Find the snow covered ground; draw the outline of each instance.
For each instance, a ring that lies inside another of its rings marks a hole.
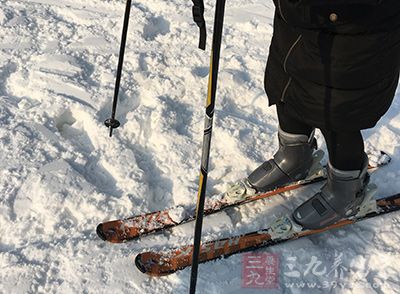
[[[191,242],[194,224],[188,224],[167,232],[122,245],[107,244],[98,239],[95,232],[96,223],[181,204],[195,204],[203,125],[204,105],[207,85],[209,52],[197,50],[198,31],[191,19],[191,1],[169,0],[133,1],[118,116],[123,125],[110,140],[103,122],[110,114],[123,15],[126,2],[122,0],[0,0],[0,293],[187,293],[190,269],[158,279],[142,275],[134,266],[133,257],[145,249],[171,247]],[[222,192],[226,184],[246,175],[265,159],[271,156],[276,148],[277,119],[273,108],[268,108],[263,88],[263,74],[272,32],[273,5],[271,0],[230,0],[227,7],[212,152],[209,193]],[[400,217],[398,213],[339,230],[260,251],[276,253],[280,261],[280,289],[272,289],[271,293],[400,293]],[[267,200],[263,200],[206,218],[203,236],[205,240],[260,229],[279,212],[293,208],[319,188],[315,186]],[[367,144],[388,152],[394,159],[389,166],[373,174],[372,179],[379,184],[379,196],[386,196],[400,191],[400,95],[398,93],[391,109],[375,128],[364,132]],[[265,289],[242,289],[242,254],[228,258],[200,266],[198,288],[199,293],[263,293]],[[210,41],[214,1],[206,0]],[[291,284],[299,281],[314,282],[320,289]],[[342,271],[342,278],[335,277],[333,269]]]

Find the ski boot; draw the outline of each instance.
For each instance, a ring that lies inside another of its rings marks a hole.
[[[364,204],[367,194],[367,188],[369,181],[369,175],[367,171],[368,167],[368,157],[366,154],[362,170],[344,171],[334,168],[329,162],[327,171],[328,175],[327,183],[322,187],[321,191],[316,194],[297,208],[293,213],[292,216],[295,221],[306,229],[319,229],[335,223],[344,218],[350,218],[356,215]]]
[[[247,179],[248,184],[258,192],[263,192],[270,191],[290,183],[305,179],[308,176],[316,171],[316,167],[321,168],[319,161],[320,161],[323,156],[323,152],[319,153],[319,158],[316,159],[313,153],[317,148],[317,142],[314,136],[315,131],[312,132],[310,136],[288,133],[279,128],[278,134],[279,142],[279,149],[272,159],[265,162],[249,175]]]

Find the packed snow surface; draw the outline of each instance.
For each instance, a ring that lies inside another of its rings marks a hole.
[[[110,117],[125,2],[121,0],[0,0],[0,293],[188,293],[190,268],[162,278],[152,278],[142,274],[135,268],[133,257],[144,250],[168,248],[192,242],[193,224],[187,224],[172,230],[120,245],[105,243],[96,236],[95,227],[100,222],[175,206],[190,207],[196,203],[204,117],[204,102],[207,90],[209,57],[215,1],[205,0],[209,35],[207,52],[197,50],[198,30],[191,17],[191,1],[169,0],[133,1],[117,119],[123,124],[110,139],[103,121]],[[277,147],[277,120],[274,108],[269,108],[263,88],[263,76],[271,38],[274,7],[271,0],[232,0],[227,3],[208,187],[208,195],[222,193],[227,184],[243,177],[272,155]],[[279,273],[280,285],[270,293],[400,293],[400,214],[390,215],[331,232],[258,251],[253,254],[276,253],[280,261]],[[318,185],[263,200],[205,218],[203,240],[262,229],[278,215],[291,210],[319,189]],[[379,185],[379,197],[400,192],[400,95],[397,94],[392,107],[375,128],[364,131],[367,146],[386,151],[394,159],[390,165],[373,173],[372,180]],[[243,254],[199,266],[198,293],[262,293],[267,289],[243,288]],[[286,284],[299,281],[316,282],[316,288]],[[180,211],[174,217],[179,220],[186,211]],[[324,141],[318,131],[319,142]]]

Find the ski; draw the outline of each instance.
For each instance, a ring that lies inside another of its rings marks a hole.
[[[98,225],[96,230],[97,234],[102,240],[114,243],[121,243],[136,239],[136,238],[180,225],[195,220],[195,208],[188,209],[182,206],[177,206],[165,210],[148,213],[123,219],[104,222]],[[294,190],[312,184],[320,182],[326,179],[326,171],[319,163],[323,156],[323,152],[319,150],[315,154],[315,165],[310,177],[292,184],[264,193],[256,193],[243,180],[231,185],[227,192],[213,196],[207,199],[204,210],[204,215],[210,215],[231,207],[240,205],[279,194],[284,192]],[[377,153],[369,153],[370,163],[369,170],[372,171],[389,163],[391,159],[385,152],[381,151]]]
[[[268,228],[266,229],[242,235],[208,242],[202,244],[200,254],[200,263],[206,262],[239,253],[258,249],[316,234],[337,228],[343,227],[363,220],[372,218],[400,210],[400,193],[395,195],[377,200],[373,199],[376,192],[376,186],[372,184],[369,188],[371,197],[364,202],[358,214],[351,218],[345,219],[325,228],[316,230],[308,230],[304,229],[293,221],[289,215],[278,219]],[[191,245],[187,245],[176,249],[158,252],[147,252],[139,254],[135,260],[136,267],[142,272],[154,276],[164,276],[185,268],[191,266],[192,254],[193,249]]]

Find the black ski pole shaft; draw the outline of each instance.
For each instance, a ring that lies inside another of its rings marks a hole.
[[[199,186],[196,214],[196,219],[194,235],[194,243],[192,261],[192,265],[190,285],[190,293],[194,294],[196,290],[199,260],[200,255],[202,227],[203,223],[204,205],[205,201],[208,171],[213,123],[214,112],[218,77],[220,55],[222,39],[225,5],[226,0],[217,0],[216,7],[214,25],[214,30],[212,48],[210,68],[208,90],[205,119],[205,125],[203,141]]]
[[[128,30],[130,13],[131,9],[131,0],[127,0],[126,5],[124,20],[123,27],[121,42],[119,57],[116,80],[114,92],[114,96],[112,110],[112,114],[111,118],[110,118],[105,121],[105,125],[109,128],[110,132],[110,138],[112,135],[113,129],[120,127],[120,122],[115,119],[116,112],[118,100],[121,78],[123,66],[125,50],[126,46],[127,34]]]

